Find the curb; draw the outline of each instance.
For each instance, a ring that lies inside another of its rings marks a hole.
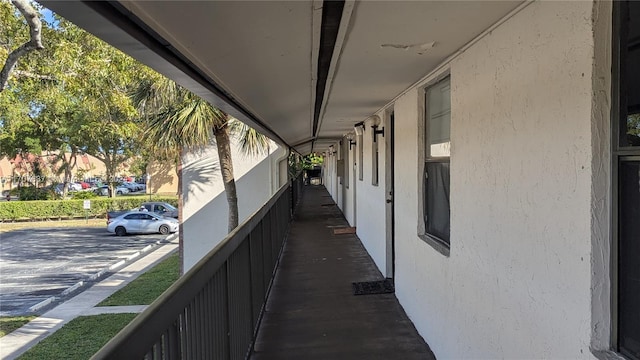
[[[171,242],[178,237],[178,232],[176,232],[167,236],[164,240],[159,240],[132,254],[125,258],[120,260],[96,273],[89,276],[87,280],[82,280],[64,290],[60,295],[50,297],[30,307],[28,311],[34,313],[56,302],[65,298],[79,289],[92,284],[98,280],[100,280],[109,274],[140,258],[160,246]]]

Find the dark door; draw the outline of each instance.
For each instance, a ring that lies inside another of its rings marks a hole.
[[[394,188],[394,114],[392,111],[389,116],[385,116],[385,122],[384,126],[385,130],[385,181],[386,207],[385,211],[386,215],[386,278],[394,278],[395,268],[395,228],[394,219],[395,215]]]

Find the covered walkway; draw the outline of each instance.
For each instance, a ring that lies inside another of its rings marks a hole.
[[[435,359],[429,347],[419,335],[393,294],[353,295],[352,282],[381,280],[383,277],[355,234],[334,234],[334,229],[350,226],[323,186],[307,186],[294,218],[258,333],[252,359]]]

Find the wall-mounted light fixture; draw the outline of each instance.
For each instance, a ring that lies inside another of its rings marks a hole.
[[[354,125],[354,130],[356,135],[360,136],[363,135],[363,134],[365,130],[365,126],[364,122],[359,122]]]
[[[381,120],[379,116],[375,115],[372,118],[372,124],[371,126],[373,130],[373,142],[377,142],[377,135],[382,135],[384,138],[384,127],[380,130],[378,130]]]
[[[330,145],[329,148],[329,154],[334,155],[332,154],[336,154],[335,148],[334,145]]]
[[[353,134],[348,134],[346,137],[346,138],[349,142],[349,150],[353,149],[352,148],[352,146],[356,145],[358,143],[355,141],[353,141]]]

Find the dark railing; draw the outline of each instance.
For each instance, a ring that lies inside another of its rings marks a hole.
[[[253,344],[266,299],[288,229],[292,211],[300,197],[302,188],[300,176],[288,186],[283,187],[270,201],[232,232],[202,260],[183,276],[99,351],[92,359],[242,359],[247,357]]]

